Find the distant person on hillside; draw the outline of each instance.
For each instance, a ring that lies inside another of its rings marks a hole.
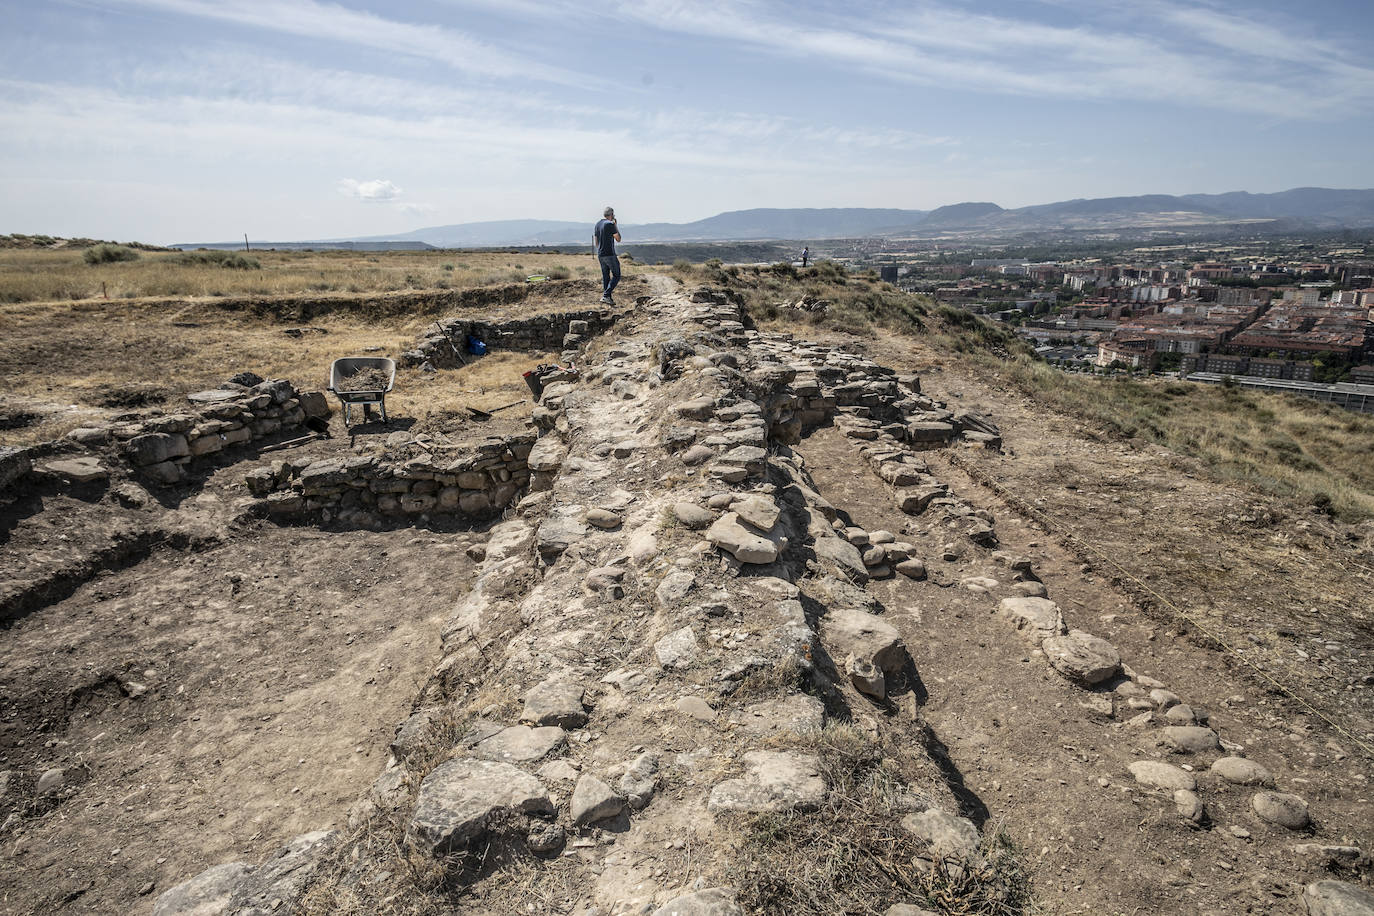
[[[616,243],[621,240],[613,208],[608,206],[604,211],[603,218],[595,225],[594,232],[595,247],[601,270],[603,285],[603,293],[600,302],[614,304],[613,293],[621,278],[621,265],[616,253]]]
[[[809,254],[809,246],[805,246],[802,253],[802,267],[806,268],[808,264]]]

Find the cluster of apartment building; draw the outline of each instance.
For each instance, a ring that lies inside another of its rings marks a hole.
[[[1230,368],[1197,368],[1201,371],[1303,379],[1311,362],[1326,355],[1345,363],[1358,363],[1374,355],[1374,324],[1371,320],[1374,290],[1360,291],[1361,296],[1349,297],[1358,303],[1366,292],[1371,306],[1334,304],[1313,294],[1321,290],[1296,288],[1282,290],[1277,300],[1267,291],[1226,289],[1225,302],[1187,299],[1166,303],[1157,311],[1122,317],[1112,331],[1099,340],[1098,366],[1117,363],[1134,368],[1153,368],[1160,354],[1209,355],[1215,360],[1210,365]],[[1278,367],[1284,362],[1309,362],[1307,370]],[[1222,356],[1242,358],[1223,361]]]

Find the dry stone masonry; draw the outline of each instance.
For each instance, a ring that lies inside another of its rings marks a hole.
[[[512,858],[558,859],[567,913],[743,914],[738,849],[753,817],[818,818],[828,831],[848,829],[837,782],[846,777],[836,747],[857,743],[880,760],[889,818],[919,851],[913,867],[973,876],[990,867],[986,843],[933,756],[915,695],[918,673],[900,633],[866,585],[873,577],[925,578],[932,562],[976,555],[997,570],[948,583],[975,597],[1113,729],[1155,730],[1158,755],[1131,763],[1128,775],[1192,828],[1209,825],[1207,798],[1220,784],[1252,787],[1255,817],[1284,831],[1308,830],[1314,813],[1163,684],[1133,671],[1114,646],[1068,621],[1027,558],[1001,552],[993,519],[936,478],[921,453],[952,443],[997,449],[1001,434],[986,417],[950,410],[921,394],[919,383],[845,351],[755,331],[731,293],[701,288],[688,299],[666,282],[590,348],[582,375],[550,383],[532,418],[539,435],[489,443],[457,463],[335,462],[300,467],[284,462],[251,472],[249,483],[275,511],[404,517],[449,509],[507,510],[489,532],[473,587],[442,625],[439,660],[410,718],[399,726],[385,768],[351,812],[348,826],[357,836],[403,824],[396,839],[417,860],[457,870],[503,844]],[[825,422],[836,424],[909,522],[901,532],[856,528],[820,493],[794,443]],[[212,869],[159,897],[158,914],[188,913],[213,895],[218,912],[254,912],[238,903],[262,870],[238,863]],[[473,880],[473,912],[522,913],[526,902],[495,864]],[[1306,888],[1310,912],[1361,912],[1363,889],[1329,880]],[[921,913],[924,901],[893,895],[864,905],[889,914]],[[368,870],[349,865],[332,878],[366,895]],[[348,864],[368,853],[346,839],[329,854]],[[276,902],[289,909],[295,889],[283,885]]]
[[[410,350],[401,355],[399,363],[409,366],[420,366],[426,363],[437,369],[457,368],[463,359],[469,359],[465,347],[468,336],[473,336],[494,350],[537,351],[575,351],[591,337],[606,332],[622,315],[614,309],[586,309],[522,317],[451,318],[441,321]]]
[[[120,467],[144,481],[162,485],[174,485],[183,481],[199,460],[237,446],[276,440],[300,430],[308,418],[327,418],[332,411],[323,391],[298,391],[288,380],[276,379],[264,380],[247,372],[223,384],[219,389],[192,394],[185,412],[133,417],[120,421],[76,428],[61,440],[31,451],[54,456],[51,460],[37,459],[26,450],[0,450],[0,490],[18,485],[24,475],[36,471],[50,479],[76,486],[108,480],[114,467]]]
[[[391,520],[412,520],[442,515],[484,520],[500,512],[531,482],[527,460],[536,440],[532,433],[488,439],[445,457],[392,458],[366,455],[319,459],[281,459],[247,472],[245,482],[264,514],[280,520],[315,519],[349,526],[375,528]]]

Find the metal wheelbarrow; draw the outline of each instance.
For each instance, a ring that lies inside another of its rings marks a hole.
[[[336,359],[331,363],[329,389],[338,399],[343,407],[345,427],[350,424],[352,406],[362,406],[364,420],[369,419],[370,407],[375,405],[379,408],[382,421],[386,423],[385,395],[393,388],[395,376],[395,361],[384,357],[349,357]],[[382,389],[348,390],[347,380],[365,370],[378,370],[387,377],[385,385]]]

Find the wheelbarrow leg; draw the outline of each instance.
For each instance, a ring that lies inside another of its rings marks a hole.
[[[385,405],[385,400],[384,397],[378,402],[382,422],[387,424],[388,420]]]

